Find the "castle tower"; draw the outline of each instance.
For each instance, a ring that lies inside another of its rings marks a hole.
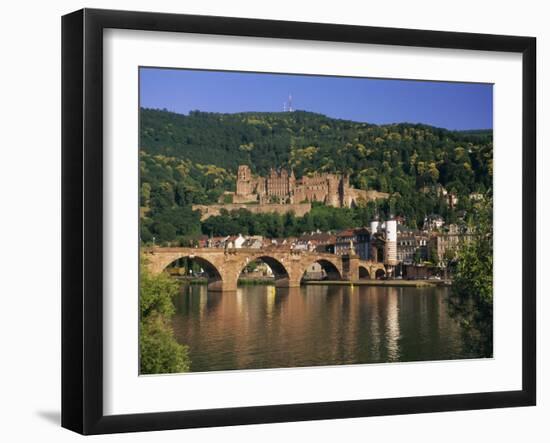
[[[236,195],[243,196],[251,194],[252,190],[252,177],[250,168],[246,165],[239,165],[237,174],[236,191]]]
[[[339,202],[341,207],[347,207],[351,206],[349,199],[349,176],[345,173],[340,180],[339,193]]]
[[[385,224],[386,238],[385,246],[384,251],[384,264],[391,266],[395,266],[398,264],[397,257],[397,224],[396,220],[387,220]]]
[[[296,203],[295,199],[296,185],[296,180],[295,175],[293,169],[291,169],[291,173],[288,179],[288,187],[289,199],[290,203]]]
[[[338,179],[335,175],[329,174],[326,181],[327,183],[327,191],[326,204],[330,206],[336,207],[340,207],[339,188]]]

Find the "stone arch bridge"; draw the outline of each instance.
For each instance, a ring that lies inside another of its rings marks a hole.
[[[146,249],[144,253],[148,270],[154,274],[162,273],[168,265],[181,258],[191,258],[201,266],[208,276],[208,290],[233,291],[237,289],[237,282],[240,274],[247,264],[256,260],[264,261],[272,270],[275,278],[275,285],[279,287],[298,287],[307,268],[314,263],[319,263],[326,273],[329,280],[342,280],[353,281],[366,278],[379,278],[387,273],[383,263],[362,260],[356,255],[338,255],[323,253],[275,249],[229,249],[207,248],[170,248],[155,247]]]

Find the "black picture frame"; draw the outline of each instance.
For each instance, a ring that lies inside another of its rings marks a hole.
[[[62,426],[83,434],[95,434],[340,418],[525,406],[536,405],[536,38],[524,37],[386,28],[173,14],[83,9],[64,16],[62,20]],[[516,391],[492,392],[298,404],[289,404],[122,415],[103,415],[103,298],[103,198],[103,31],[108,28],[307,40],[508,52],[522,54],[523,73],[522,122],[522,194],[523,198],[522,219],[522,389]]]

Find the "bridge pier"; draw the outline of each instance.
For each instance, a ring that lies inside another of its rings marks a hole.
[[[343,270],[342,277],[343,280],[350,281],[359,280],[359,256],[355,255],[347,255],[342,257]]]
[[[288,278],[284,277],[286,278],[280,278],[275,280],[275,285],[276,287],[285,288],[291,288],[300,287],[301,280],[300,279],[296,279]]]
[[[237,290],[237,282],[228,281],[220,280],[215,280],[217,281],[209,282],[208,285],[208,291],[217,292],[233,292]]]

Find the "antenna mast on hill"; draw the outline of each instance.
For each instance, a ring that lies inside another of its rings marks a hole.
[[[292,103],[292,98],[291,94],[289,94],[288,103],[288,112],[293,112]]]

